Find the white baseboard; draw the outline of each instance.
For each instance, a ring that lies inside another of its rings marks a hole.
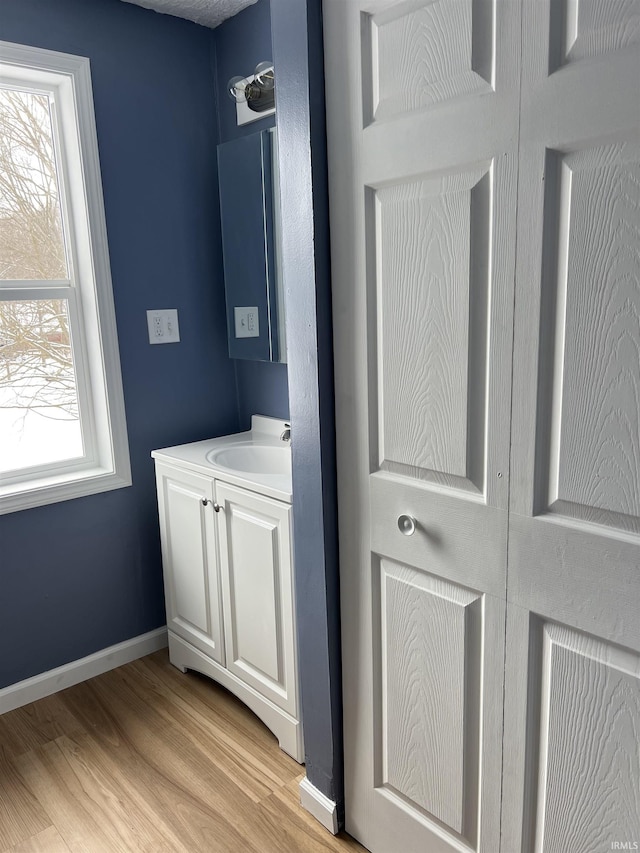
[[[335,836],[338,832],[337,808],[336,803],[332,801],[319,791],[305,776],[299,784],[301,805],[308,811],[330,832]]]
[[[22,681],[0,690],[0,715],[123,665],[167,646],[167,631],[166,626],[104,649],[91,655]]]

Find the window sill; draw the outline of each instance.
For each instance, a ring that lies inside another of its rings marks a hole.
[[[56,475],[0,487],[0,515],[108,491],[130,486],[132,482],[129,472],[124,476],[111,470],[98,467]]]

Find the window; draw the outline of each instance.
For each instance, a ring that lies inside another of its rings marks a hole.
[[[0,513],[16,510],[130,485],[130,469],[91,86],[88,59],[0,42]]]

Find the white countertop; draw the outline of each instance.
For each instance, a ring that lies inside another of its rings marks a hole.
[[[151,456],[157,460],[180,465],[196,472],[210,476],[233,485],[252,490],[266,496],[290,503],[292,499],[292,483],[291,474],[283,475],[249,473],[221,467],[208,460],[207,456],[211,451],[239,445],[253,445],[282,447],[284,443],[280,437],[285,427],[285,421],[254,415],[252,419],[252,429],[248,431],[161,449],[152,451]]]

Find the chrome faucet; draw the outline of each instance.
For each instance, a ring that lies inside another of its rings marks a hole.
[[[281,434],[280,437],[281,440],[286,442],[291,440],[291,425],[288,423],[284,423],[285,428]]]

